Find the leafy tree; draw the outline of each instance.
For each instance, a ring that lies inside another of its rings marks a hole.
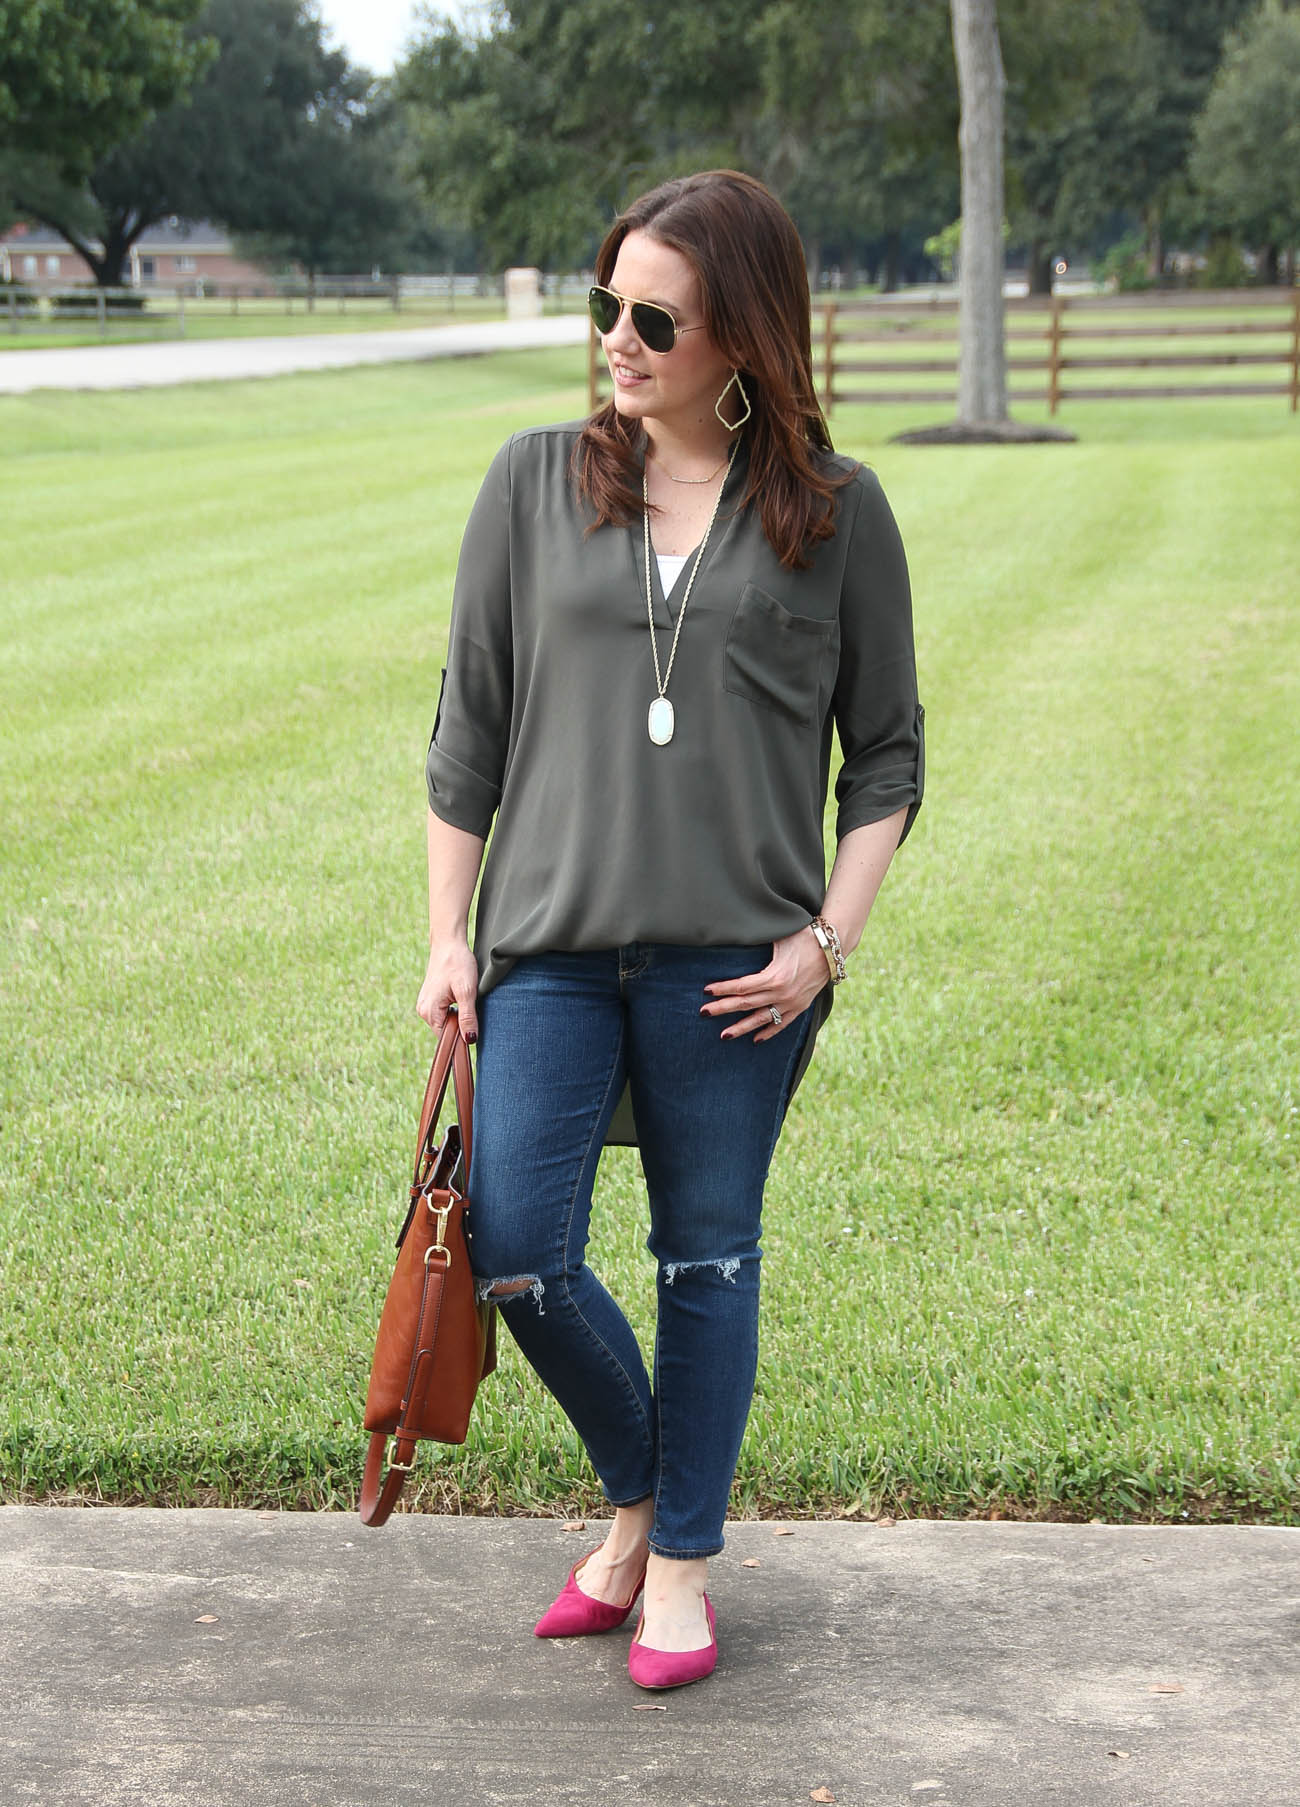
[[[577,263],[590,255],[610,216],[632,191],[674,171],[737,157],[734,125],[756,92],[756,60],[748,39],[752,8],[740,0],[716,0],[706,9],[693,0],[661,0],[630,30],[623,0],[516,0],[495,10],[486,31],[478,34],[446,17],[436,17],[398,75],[398,91],[416,118],[418,172],[439,206],[478,236],[491,263]]]
[[[1141,24],[1137,0],[1002,0],[998,17],[1007,73],[1006,146],[1009,209],[1015,238],[1027,246],[1030,293],[1049,293],[1052,285],[1051,260],[1058,250],[1087,236],[1109,209],[1098,181],[1097,147],[1090,140],[1086,116],[1093,87],[1121,78]]]
[[[823,0],[662,0],[629,32],[624,8],[609,0],[499,0],[480,31],[436,16],[399,77],[399,91],[415,115],[419,173],[440,209],[477,234],[491,262],[576,263],[589,256],[606,221],[628,195],[669,174],[726,160],[762,176],[791,208],[816,272],[824,253],[872,243],[882,250],[886,287],[896,280],[903,244],[918,245],[956,211],[956,98],[948,0],[856,0],[851,7],[828,7]],[[1001,0],[999,29],[1005,63],[1008,203],[1016,233],[1029,247],[1033,287],[1049,287],[1049,258],[1065,241],[1096,236],[1120,209],[1141,214],[1158,261],[1164,223],[1181,218],[1191,126],[1217,65],[1223,35],[1253,0]]]
[[[420,174],[437,202],[479,235],[492,262],[574,263],[589,256],[610,217],[629,196],[672,174],[719,163],[739,164],[766,179],[790,206],[817,263],[821,243],[880,238],[893,264],[904,232],[952,209],[955,193],[955,109],[944,0],[865,0],[851,8],[828,8],[818,0],[719,0],[703,9],[696,0],[661,0],[634,33],[615,0],[518,0],[496,9],[486,31],[477,34],[446,18],[435,19],[399,75],[399,89],[418,120]]]
[[[439,209],[475,237],[494,266],[530,262],[579,262],[599,225],[599,201],[586,182],[582,152],[560,142],[549,128],[548,112],[555,104],[542,71],[534,82],[507,30],[498,30],[476,40],[445,19],[419,44],[397,77],[398,93],[411,111],[415,170]]]
[[[1277,281],[1279,247],[1294,247],[1300,235],[1300,15],[1271,0],[1230,40],[1197,126],[1190,170],[1220,221],[1250,243],[1264,247],[1266,275]]]
[[[956,210],[956,95],[949,0],[863,0],[851,9],[828,8],[818,0],[780,0],[763,8],[754,33],[763,49],[766,113],[779,123],[784,143],[801,151],[793,180],[781,189],[815,254],[817,239],[867,219],[869,231],[887,233],[895,256],[906,221],[922,224],[921,239]],[[1087,189],[1092,160],[1072,156],[1076,112],[1086,101],[1091,81],[1119,68],[1138,25],[1137,0],[1003,0],[997,12],[1006,83],[1008,193],[1018,234],[1029,244],[1032,288],[1050,287],[1050,256],[1066,236],[1070,218],[1098,212]],[[828,119],[835,122],[831,131],[813,129]]]
[[[153,114],[169,105],[194,80],[212,54],[213,46],[187,29],[200,10],[201,0],[79,0],[0,0],[0,149],[50,157],[61,173],[84,173],[96,157],[140,128]]]
[[[261,208],[244,211],[241,241],[259,261],[300,264],[308,273],[367,271],[376,267],[399,268],[421,236],[425,207],[415,187],[401,174],[407,147],[401,118],[387,94],[374,95],[364,75],[355,85],[346,82],[334,91],[333,104],[316,111],[309,129],[291,136],[278,155],[275,193],[265,196]]]
[[[69,184],[49,160],[25,158],[9,174],[18,209],[60,231],[86,260],[103,286],[120,285],[131,248],[150,226],[171,215],[218,220],[239,234],[265,234],[278,255],[303,262],[311,270],[380,261],[417,203],[394,170],[387,115],[368,73],[350,67],[344,54],[324,47],[321,24],[296,0],[210,0],[195,30],[212,34],[220,51],[186,101],[168,108],[134,138],[97,160],[86,184]]]
[[[777,0],[763,9],[750,33],[760,55],[761,107],[753,140],[757,171],[777,189],[799,225],[815,272],[825,244],[855,238],[878,242],[883,254],[883,287],[896,288],[904,241],[920,242],[935,219],[950,215],[956,202],[956,101],[946,0],[867,0],[851,9],[828,8],[816,0]]]
[[[1258,0],[1137,0],[1141,20],[1123,65],[1092,83],[1086,115],[1076,135],[1073,154],[1077,164],[1092,168],[1102,203],[1128,211],[1142,222],[1152,277],[1158,279],[1163,271],[1166,230],[1171,224],[1193,230],[1198,223],[1196,210],[1188,206],[1187,164],[1196,122],[1212,85],[1227,32],[1242,22]]]

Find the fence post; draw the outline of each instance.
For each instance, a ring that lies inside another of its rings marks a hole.
[[[107,336],[107,311],[105,293],[102,288],[97,291],[96,306],[100,337],[104,340]]]
[[[823,412],[829,418],[833,404],[834,356],[836,304],[833,300],[826,304],[824,327],[824,350],[823,383],[824,395]]]
[[[185,338],[186,332],[185,295],[182,289],[178,294],[178,325],[179,331],[178,336]]]
[[[1048,389],[1049,416],[1055,416],[1058,410],[1060,395],[1060,368],[1061,314],[1064,303],[1063,298],[1054,292],[1051,297],[1051,314],[1049,328],[1049,356]]]
[[[1300,286],[1293,293],[1293,313],[1290,406],[1290,411],[1296,413],[1300,405]]]
[[[401,277],[395,273],[392,279],[392,306],[395,313],[400,312],[401,294]]]
[[[11,333],[17,334],[18,330],[17,285],[15,284],[8,290],[8,308]]]

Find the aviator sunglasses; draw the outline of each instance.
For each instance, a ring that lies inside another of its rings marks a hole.
[[[608,287],[597,285],[590,289],[588,297],[589,314],[599,334],[606,335],[614,330],[625,307],[629,308],[633,327],[638,337],[647,349],[664,356],[674,348],[678,334],[703,329],[702,325],[683,327],[667,309],[657,304],[620,295]]]

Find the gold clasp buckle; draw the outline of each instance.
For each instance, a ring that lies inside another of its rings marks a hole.
[[[412,1471],[416,1462],[416,1452],[413,1447],[410,1460],[403,1462],[392,1459],[387,1462],[388,1470],[406,1474]],[[395,1452],[404,1439],[400,1432],[389,1433],[389,1439]],[[401,1411],[405,1412],[405,1400]]]
[[[425,1265],[427,1270],[433,1257],[440,1256],[445,1260],[445,1271],[449,1271],[452,1265],[452,1253],[446,1244],[447,1229],[452,1207],[449,1199],[448,1204],[436,1212],[437,1221],[434,1241],[425,1252]]]

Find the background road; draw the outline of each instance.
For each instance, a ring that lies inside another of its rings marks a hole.
[[[520,321],[498,321],[404,330],[221,340],[174,341],[12,351],[0,356],[0,394],[24,394],[40,389],[110,390],[262,377],[363,365],[470,355],[503,349],[524,349],[585,344],[589,328],[585,314]]]

